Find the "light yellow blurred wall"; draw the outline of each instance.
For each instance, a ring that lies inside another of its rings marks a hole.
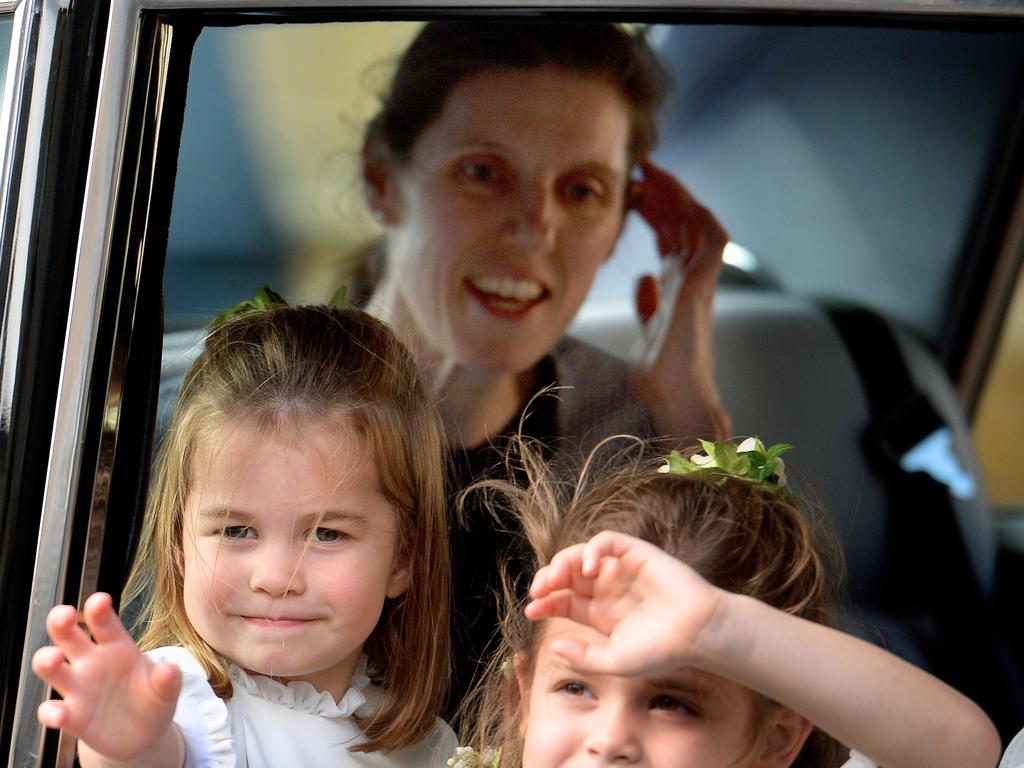
[[[256,176],[267,207],[292,250],[284,260],[292,272],[286,276],[288,293],[299,300],[322,300],[333,293],[355,253],[380,234],[363,203],[360,156],[364,124],[379,108],[379,97],[390,81],[396,62],[422,24],[418,22],[348,22],[323,24],[257,25],[232,29],[226,36],[225,64]]]
[[[1024,272],[1015,287],[1014,297],[998,345],[995,359],[974,422],[974,436],[993,503],[998,506],[1024,508],[1024,378]]]

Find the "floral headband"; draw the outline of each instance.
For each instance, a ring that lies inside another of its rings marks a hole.
[[[216,328],[237,317],[255,311],[262,311],[289,306],[288,302],[279,294],[269,287],[268,283],[263,283],[258,287],[252,299],[244,299],[221,312],[213,321],[212,325]],[[326,305],[338,309],[346,309],[351,308],[347,298],[347,286],[342,285],[334,293]]]
[[[780,456],[793,449],[793,444],[779,443],[766,448],[760,440],[754,437],[748,437],[737,445],[726,441],[700,441],[705,453],[694,453],[688,459],[674,449],[658,471],[662,473],[716,475],[721,483],[727,477],[733,477],[760,485],[771,490],[783,490],[786,484],[785,466]]]

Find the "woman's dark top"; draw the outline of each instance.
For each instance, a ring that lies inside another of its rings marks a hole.
[[[453,452],[450,492],[452,504],[451,538],[453,595],[452,628],[453,662],[452,684],[445,716],[449,721],[494,652],[503,605],[500,599],[502,564],[515,583],[519,595],[524,597],[532,575],[533,558],[520,527],[514,520],[498,519],[477,499],[470,498],[464,510],[465,525],[460,525],[453,505],[459,491],[475,481],[489,477],[525,481],[506,477],[504,458],[511,436],[521,427],[518,415],[488,444],[470,450]],[[539,388],[557,383],[557,392],[528,401],[528,417],[522,420],[523,435],[541,441],[546,449],[545,458],[568,470],[579,466],[588,453],[604,438],[621,434],[652,437],[650,415],[630,390],[627,363],[572,337],[564,337],[539,364],[535,380]]]
[[[451,528],[451,554],[453,595],[452,628],[453,669],[447,714],[450,718],[496,650],[501,616],[506,607],[502,595],[502,568],[518,598],[525,597],[534,566],[533,558],[520,525],[511,515],[485,507],[479,494],[471,494],[465,499],[461,518],[454,516]],[[505,457],[515,432],[521,428],[523,435],[540,441],[542,445],[553,446],[557,433],[557,398],[541,395],[528,403],[529,415],[521,421],[521,415],[512,420],[500,436],[476,448],[454,452],[451,473],[452,499],[474,482],[484,479],[509,479],[520,482],[525,478],[508,476]],[[538,381],[554,382],[554,366],[550,358],[544,358]],[[544,459],[550,459],[552,451],[548,447]]]

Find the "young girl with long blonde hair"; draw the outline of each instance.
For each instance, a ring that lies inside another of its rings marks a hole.
[[[876,647],[830,627],[834,600],[828,576],[837,563],[797,499],[785,489],[779,446],[773,450],[751,440],[745,444],[705,443],[708,453],[637,462],[609,473],[585,471],[577,487],[562,485],[527,450],[524,455],[530,486],[482,483],[522,519],[538,565],[526,611],[511,611],[504,629],[504,645],[488,683],[479,688],[472,739],[451,764],[457,768],[474,765],[532,768],[554,766],[641,765],[653,768],[834,768],[842,764],[859,768],[992,768],[998,758],[999,739],[990,721],[976,705],[940,681]]]
[[[449,572],[441,429],[435,410],[419,386],[413,359],[383,324],[363,312],[324,306],[291,307],[273,301],[267,308],[237,314],[214,328],[187,376],[159,457],[139,552],[125,594],[125,602],[146,594],[140,624],[144,629],[138,647],[115,616],[109,595],[92,595],[84,605],[83,616],[92,638],[78,626],[75,608],[58,605],[46,622],[55,645],[37,650],[32,667],[64,697],[41,704],[39,721],[78,737],[81,765],[192,766],[443,766],[454,745],[454,734],[437,716],[447,687]]]

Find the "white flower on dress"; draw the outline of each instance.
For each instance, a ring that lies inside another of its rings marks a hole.
[[[450,768],[498,768],[502,749],[489,747],[481,753],[469,746],[459,746],[452,757],[448,759],[447,764]]]

